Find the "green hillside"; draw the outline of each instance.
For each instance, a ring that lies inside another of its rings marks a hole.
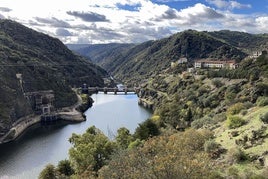
[[[0,132],[4,132],[8,130],[12,124],[21,117],[22,117],[33,112],[31,107],[24,95],[24,93],[44,90],[53,90],[55,94],[55,107],[60,108],[74,104],[77,99],[70,87],[75,86],[80,86],[84,83],[94,86],[104,86],[103,77],[107,76],[106,71],[79,56],[75,55],[60,41],[47,35],[37,32],[13,21],[7,20],[0,20],[0,104]],[[18,78],[18,74],[22,74],[22,81]]]
[[[74,49],[78,54],[89,56],[91,60],[101,66],[117,78],[131,84],[133,84],[149,77],[152,75],[158,74],[169,67],[171,63],[182,57],[187,57],[191,63],[192,62],[197,59],[204,58],[227,59],[235,60],[238,62],[255,51],[259,51],[266,48],[268,44],[267,43],[268,38],[267,34],[251,34],[247,33],[223,30],[224,31],[206,32],[200,32],[192,30],[188,30],[173,35],[167,38],[154,41],[150,41],[133,46],[134,45],[115,45],[111,44],[103,45],[92,45],[91,48],[81,48],[80,50]],[[106,51],[107,47],[111,47],[112,51]]]
[[[142,88],[138,95],[141,104],[153,109],[153,117],[140,124],[132,135],[125,127],[118,130],[114,140],[110,140],[100,131],[93,126],[81,135],[73,134],[69,140],[73,146],[69,152],[69,167],[73,169],[72,177],[89,178],[178,178],[178,176],[182,178],[258,178],[263,179],[267,178],[268,154],[267,155],[268,137],[268,59],[267,51],[263,51],[261,56],[252,58],[244,58],[247,51],[263,49],[268,40],[265,35],[253,35],[235,32],[225,31],[219,32],[213,35],[203,32],[188,31],[157,41],[150,41],[134,47],[125,54],[128,58],[116,59],[122,64],[114,69],[114,75],[130,83],[137,83]],[[220,69],[212,68],[196,69],[192,72],[186,71],[193,60],[206,57],[238,59],[239,65],[237,69]],[[185,64],[170,65],[171,59],[180,57],[182,51],[187,53],[191,63]],[[247,42],[249,37],[251,42],[256,44],[246,49],[243,44]],[[53,166],[47,166],[40,175],[41,176],[48,172]],[[55,172],[61,168],[60,164],[54,168]],[[86,150],[89,146],[94,146],[94,150]],[[232,40],[241,39],[240,43]],[[187,44],[183,51],[183,44]],[[200,48],[203,42],[204,49]],[[239,48],[233,47],[239,44]],[[232,38],[227,36],[233,34]],[[219,34],[223,35],[220,39]]]

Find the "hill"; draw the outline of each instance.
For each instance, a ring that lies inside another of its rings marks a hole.
[[[74,169],[73,177],[88,178],[178,178],[178,176],[182,178],[267,178],[268,156],[267,152],[268,140],[268,58],[267,51],[263,51],[259,57],[251,57],[245,58],[251,50],[259,50],[264,48],[268,41],[266,35],[254,35],[228,31],[212,32],[200,32],[189,30],[158,41],[150,41],[134,46],[111,61],[109,68],[114,75],[132,84],[136,82],[140,86],[139,103],[153,110],[153,117],[140,124],[132,136],[126,128],[119,128],[114,140],[110,140],[94,126],[89,128],[83,135],[73,134],[69,140],[73,146],[69,152],[69,166]],[[187,71],[193,60],[208,57],[219,59],[235,59],[240,62],[238,67],[233,69],[227,68],[198,68],[193,71]],[[187,56],[190,63],[171,65],[170,63],[176,61],[183,56]],[[94,150],[86,153],[88,146],[94,146]],[[42,174],[55,166],[50,166],[43,170]],[[251,41],[251,45],[245,45]]]
[[[133,44],[124,44],[113,43],[109,44],[94,44],[96,45],[90,44],[66,44],[66,46],[70,49],[83,56],[91,60],[95,63],[103,67],[108,69],[111,64],[110,59],[116,60],[119,57],[132,47],[135,45]]]
[[[61,108],[67,106],[73,105],[77,100],[76,96],[70,87],[73,86],[80,86],[84,83],[94,86],[104,86],[103,77],[107,77],[107,72],[96,65],[81,57],[74,54],[60,41],[47,35],[37,32],[22,25],[16,22],[8,20],[0,20],[0,90],[0,133],[3,134],[20,118],[34,112],[25,94],[29,92],[48,90],[53,90],[55,97],[54,104],[56,108]]]
[[[207,31],[201,32],[193,30],[188,30],[173,35],[167,38],[154,41],[150,41],[133,46],[125,46],[124,50],[121,50],[122,46],[117,45],[113,50],[113,55],[106,53],[101,53],[101,46],[96,45],[96,48],[91,47],[91,50],[83,49],[82,52],[76,49],[75,51],[82,55],[90,56],[93,62],[97,63],[117,78],[133,84],[147,78],[152,75],[158,74],[170,66],[171,62],[177,61],[180,57],[187,57],[190,62],[197,59],[204,58],[227,59],[235,60],[238,62],[256,50],[265,49],[267,45],[268,38],[267,34],[251,34],[240,32],[229,31],[205,32]],[[98,57],[102,57],[99,60]],[[117,48],[117,46],[121,47]]]

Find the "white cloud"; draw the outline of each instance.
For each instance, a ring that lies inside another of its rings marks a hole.
[[[251,5],[249,4],[242,4],[236,1],[222,0],[205,0],[209,3],[214,5],[219,8],[224,9],[230,9],[230,10],[234,9],[238,9],[251,8]]]
[[[58,28],[56,31],[56,35],[59,36],[65,37],[68,36],[72,36],[73,34],[67,30],[63,28]]]
[[[5,19],[5,15],[4,17],[1,13],[0,15],[0,19]]]
[[[180,24],[189,25],[193,25],[203,23],[207,23],[207,22],[212,20],[224,18],[224,16],[211,8],[199,3],[195,5],[195,6],[184,9],[179,12],[180,19],[179,22]]]
[[[268,16],[264,16],[256,18],[256,21],[257,25],[260,29],[260,31],[263,31],[267,33],[268,25]]]
[[[155,1],[165,3],[168,2],[182,2],[191,1],[189,0],[157,0]]]
[[[7,17],[30,27],[58,38],[65,43],[98,43],[121,42],[139,42],[166,37],[172,33],[185,29],[208,30],[215,30],[226,29],[235,30],[244,29],[249,32],[267,32],[267,16],[233,14],[229,9],[251,7],[246,4],[241,4],[235,1],[217,0],[205,0],[221,9],[215,9],[200,3],[194,5],[183,9],[178,9],[172,8],[164,4],[164,1],[171,1],[169,0],[157,0],[163,3],[158,4],[149,0],[92,0],[88,1],[82,0],[71,1],[61,0],[49,0],[45,1],[27,0],[1,0],[1,5],[0,9],[1,13],[0,18]]]

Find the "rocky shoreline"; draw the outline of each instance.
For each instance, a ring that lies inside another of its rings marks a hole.
[[[34,114],[27,116],[20,119],[17,121],[21,121],[19,123],[15,123],[9,131],[9,132],[0,138],[0,144],[2,144],[10,142],[15,140],[30,127],[33,125],[41,122],[41,115],[32,115]],[[54,113],[53,115],[56,115],[59,120],[66,121],[72,123],[82,122],[86,120],[85,115],[82,113],[85,111],[81,111],[78,109],[82,106],[83,106],[81,97],[78,95],[77,94],[78,99],[77,103],[69,107],[66,107]]]

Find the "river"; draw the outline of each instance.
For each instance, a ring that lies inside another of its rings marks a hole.
[[[102,130],[111,140],[116,134],[117,129],[121,127],[125,127],[129,129],[132,134],[138,125],[138,124],[150,117],[151,113],[138,105],[138,99],[136,95],[132,94],[128,95],[99,94],[95,94],[91,96],[95,102],[92,107],[85,112],[87,121],[76,124],[61,124],[63,123],[47,126],[42,126],[39,124],[33,126],[18,139],[16,141],[6,144],[0,146],[0,178],[8,179],[12,178],[17,179],[36,179],[43,168],[49,163],[57,165],[58,161],[68,158],[68,150],[71,146],[68,141],[68,139],[72,133],[76,133],[80,134],[86,131],[87,128],[93,125]]]

